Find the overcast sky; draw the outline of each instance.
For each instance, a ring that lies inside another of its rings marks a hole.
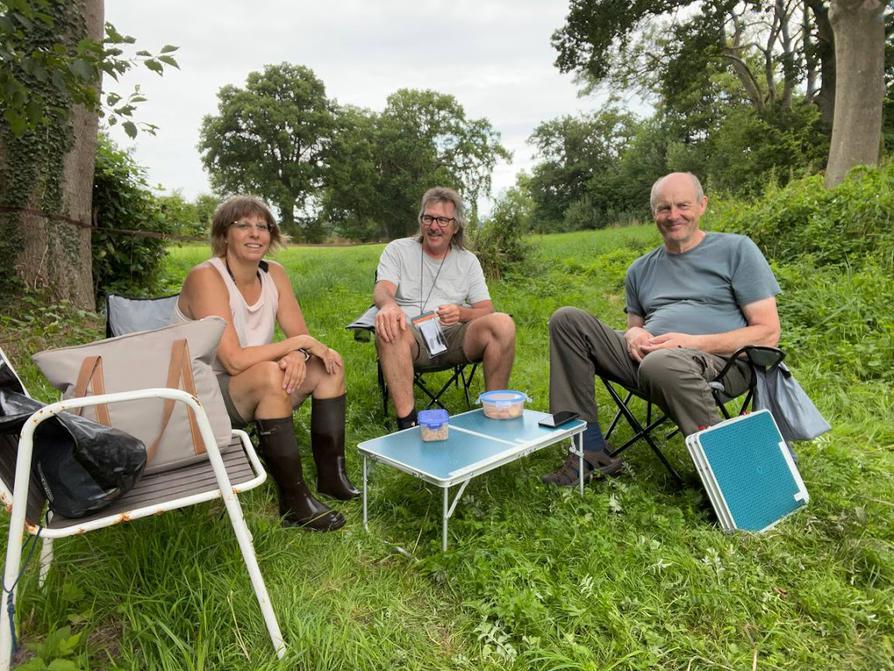
[[[217,0],[106,0],[106,18],[121,32],[137,38],[137,47],[156,52],[165,43],[176,45],[180,70],[169,69],[162,78],[141,67],[118,84],[106,81],[105,89],[125,93],[138,82],[149,101],[139,106],[138,117],[159,127],[156,137],[141,133],[133,143],[118,128],[111,134],[121,147],[133,147],[136,161],[147,168],[150,183],[169,191],[179,189],[187,199],[211,190],[196,148],[201,118],[217,111],[217,92],[224,84],[244,85],[247,74],[271,63],[289,62],[310,67],[326,86],[327,96],[338,101],[381,111],[388,95],[400,88],[429,88],[456,96],[470,118],[487,117],[513,155],[512,164],[499,163],[494,174],[494,195],[514,183],[517,172],[531,167],[531,150],[525,140],[540,122],[561,115],[593,110],[600,104],[596,98],[578,98],[572,76],[561,75],[553,65],[555,53],[550,44],[550,34],[564,23],[568,0]]]

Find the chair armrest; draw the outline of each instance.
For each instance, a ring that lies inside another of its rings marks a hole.
[[[784,351],[778,348],[774,347],[751,345],[746,345],[732,354],[719,374],[715,376],[714,381],[719,381],[723,379],[737,360],[743,359],[747,360],[752,369],[761,368],[767,371],[771,370],[782,363],[786,355]]]
[[[367,310],[351,323],[344,328],[354,331],[354,339],[357,341],[369,341],[375,331],[375,318],[379,310],[375,305],[371,305]]]

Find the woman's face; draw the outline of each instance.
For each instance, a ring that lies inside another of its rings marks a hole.
[[[261,260],[268,250],[271,239],[271,233],[266,219],[259,215],[247,215],[229,226],[226,237],[227,245],[227,253],[237,259],[256,262]]]

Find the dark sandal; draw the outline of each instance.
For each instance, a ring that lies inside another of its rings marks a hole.
[[[590,481],[596,473],[603,475],[616,475],[623,467],[623,463],[620,459],[611,457],[606,452],[584,452],[585,469],[584,478],[585,483]],[[580,461],[579,456],[570,453],[560,468],[554,472],[541,476],[543,483],[569,487],[579,485],[579,475],[578,468]]]
[[[619,458],[610,456],[606,451],[601,451],[597,452],[584,452],[584,460],[596,470],[604,475],[610,476],[618,474],[623,468],[623,461]]]

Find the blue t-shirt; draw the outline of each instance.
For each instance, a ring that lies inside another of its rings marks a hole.
[[[692,249],[680,254],[669,254],[663,246],[635,260],[628,269],[625,280],[626,298],[626,312],[641,316],[644,320],[644,328],[653,335],[676,332],[698,335],[728,332],[748,325],[740,307],[780,294],[780,288],[764,256],[749,238],[737,234],[707,233],[702,242]]]

